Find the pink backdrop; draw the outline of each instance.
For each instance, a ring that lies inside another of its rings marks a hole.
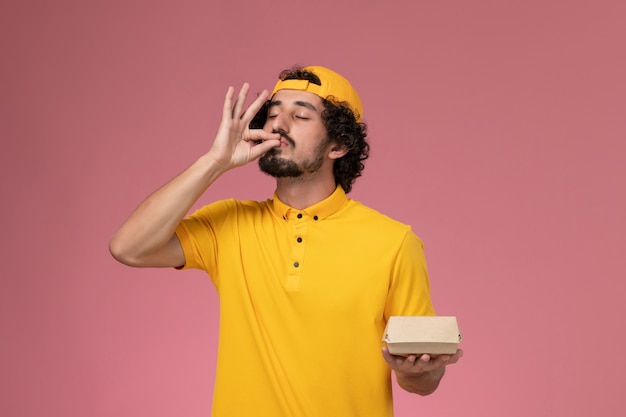
[[[397,415],[496,417],[622,415],[623,373],[626,224],[626,111],[625,5],[623,1],[494,0],[388,1],[344,0],[241,2],[124,0],[118,1],[4,1],[0,9],[0,92],[2,264],[0,295],[0,416],[101,417],[209,416],[216,348],[217,299],[204,273],[130,269],[115,263],[106,250],[110,235],[141,199],[207,150],[216,128],[226,87],[250,81],[255,91],[271,87],[279,70],[296,63],[327,65],[347,75],[362,94],[373,150],[364,175],[357,183],[352,196],[410,225],[424,239],[438,313],[458,316],[467,357],[449,371],[438,393],[422,399],[397,391]],[[273,183],[251,166],[226,174],[201,202],[223,197],[266,198],[273,192]]]

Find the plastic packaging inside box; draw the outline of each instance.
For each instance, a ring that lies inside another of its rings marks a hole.
[[[395,355],[406,356],[412,354],[454,354],[462,339],[460,334],[456,317],[452,316],[391,316],[386,327],[383,340],[387,345],[389,352]]]

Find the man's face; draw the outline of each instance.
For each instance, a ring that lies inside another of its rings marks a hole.
[[[321,98],[312,93],[295,90],[279,90],[272,99],[268,111],[268,116],[263,129],[267,131],[275,132],[281,135],[281,147],[274,148],[259,159],[259,165],[262,171],[275,177],[299,177],[317,172],[325,163],[333,165],[327,156],[330,145],[321,114],[324,107]]]

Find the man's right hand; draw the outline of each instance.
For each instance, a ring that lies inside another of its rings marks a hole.
[[[213,161],[225,171],[248,163],[256,159],[271,149],[280,145],[280,134],[267,132],[261,129],[250,129],[249,124],[253,118],[266,101],[268,93],[265,89],[244,111],[244,106],[249,90],[249,84],[244,83],[235,102],[233,104],[234,88],[230,86],[225,98],[222,119],[214,142],[206,157]]]

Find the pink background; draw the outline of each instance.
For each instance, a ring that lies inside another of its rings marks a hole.
[[[0,92],[2,264],[0,295],[0,416],[102,417],[107,416],[209,416],[217,334],[217,298],[204,273],[130,269],[116,263],[107,253],[108,238],[139,201],[206,151],[214,136],[226,87],[250,81],[255,92],[272,86],[279,71],[296,63],[326,65],[348,76],[362,94],[373,150],[363,177],[356,184],[351,196],[411,225],[425,242],[437,312],[459,317],[466,357],[449,371],[438,393],[422,399],[397,391],[396,416],[623,416],[625,259],[626,241],[626,111],[625,5],[624,1],[463,1],[338,0],[253,2],[165,1],[5,1],[0,8]],[[200,202],[226,197],[266,199],[273,192],[273,182],[251,166],[226,174]]]

